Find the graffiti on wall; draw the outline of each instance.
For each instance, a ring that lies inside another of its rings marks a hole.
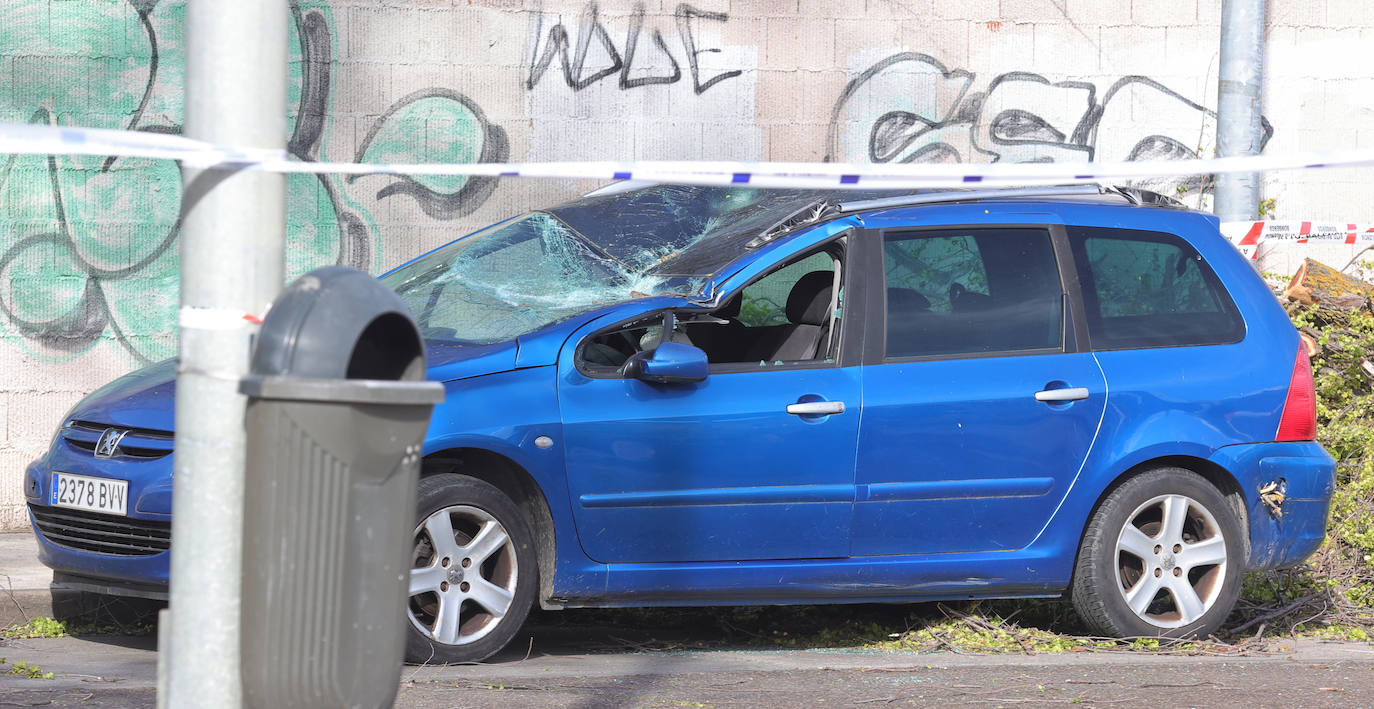
[[[175,163],[140,159],[63,156],[0,156],[0,335],[14,335],[41,359],[66,359],[113,340],[139,364],[173,355],[177,299],[180,175]],[[13,3],[0,10],[0,46],[16,60],[14,90],[0,93],[0,120],[180,134],[183,128],[184,3],[165,0],[115,0],[103,3]],[[496,186],[492,179],[386,177],[383,186],[326,175],[292,175],[287,178],[287,277],[320,265],[338,263],[370,270],[380,252],[374,211],[387,200],[410,200],[431,219],[453,219],[468,214],[488,198]],[[399,98],[372,126],[355,158],[391,162],[506,160],[509,152],[505,133],[488,121],[477,104],[450,88],[432,88]],[[322,0],[291,1],[288,153],[302,161],[331,160],[327,153],[336,38],[330,5]]]
[[[531,60],[525,88],[533,90],[544,77],[557,58],[563,80],[569,88],[578,91],[614,76],[622,90],[654,85],[674,84],[683,79],[682,67],[660,28],[652,28],[643,47],[646,11],[643,3],[635,3],[623,44],[618,46],[602,20],[598,3],[590,1],[583,9],[576,26],[576,42],[560,18],[544,33],[544,13],[537,14]],[[677,6],[674,16],[678,43],[696,94],[700,95],[718,83],[739,76],[743,70],[736,69],[704,76],[700,58],[704,54],[720,53],[720,48],[707,46],[697,29],[701,22],[728,22],[727,13],[704,11],[683,2]]]
[[[1217,114],[1150,78],[1136,75],[1120,78],[1102,92],[1094,82],[1054,81],[1030,72],[1009,72],[992,77],[985,91],[973,91],[977,75],[964,69],[949,69],[936,58],[915,52],[901,52],[879,60],[848,82],[834,106],[829,127],[826,161],[915,162],[1025,162],[1159,160],[1190,158],[1209,153]],[[1188,191],[1204,188],[1200,177],[1180,185]],[[1272,126],[1264,119],[1264,143],[1273,134]]]
[[[417,91],[400,99],[376,120],[362,141],[355,157],[355,162],[378,163],[410,162],[415,154],[417,137],[422,140],[427,161],[448,163],[503,162],[509,158],[509,144],[504,130],[488,121],[480,107],[462,94],[448,89],[432,88]],[[378,200],[403,195],[414,199],[425,214],[436,219],[450,220],[466,216],[487,200],[495,189],[499,178],[485,177],[388,175],[390,182],[375,193]],[[350,176],[348,182],[355,182],[359,176]]]

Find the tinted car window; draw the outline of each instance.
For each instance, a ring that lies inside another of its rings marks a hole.
[[[1235,343],[1244,336],[1244,324],[1234,304],[1200,255],[1180,237],[1159,232],[1092,227],[1072,227],[1068,229],[1082,286],[1092,344],[1097,349],[1115,349]]]
[[[1024,351],[1062,348],[1063,294],[1049,233],[1038,229],[985,229],[979,230],[909,232],[889,234],[884,237],[887,315],[887,357],[902,357]]]

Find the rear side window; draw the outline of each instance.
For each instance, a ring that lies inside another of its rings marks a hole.
[[[889,358],[974,355],[1059,350],[1063,340],[1063,293],[1049,233],[1043,229],[993,228],[976,230],[900,232],[883,235],[887,321],[885,354]]]
[[[1083,294],[1092,346],[1096,349],[1123,349],[1234,343],[1244,338],[1243,319],[1219,280],[1197,252],[1180,237],[1160,232],[1093,227],[1068,227],[1068,232],[1074,253]]]

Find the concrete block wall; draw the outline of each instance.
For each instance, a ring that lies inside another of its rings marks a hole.
[[[1220,0],[520,0],[292,0],[291,151],[301,160],[421,161],[635,159],[1055,161],[1210,155],[1214,141]],[[176,166],[138,159],[0,157],[0,528],[23,526],[21,467],[41,453],[66,410],[87,392],[121,373],[175,354],[179,177]],[[177,0],[9,0],[0,11],[0,120],[177,133],[183,122],[184,3]],[[294,275],[322,264],[345,262],[378,272],[482,225],[586,191],[588,183],[379,176],[290,178],[288,270]],[[1362,51],[1374,38],[1374,4],[1361,0],[1270,0],[1264,112],[1273,129],[1268,149],[1275,153],[1374,147],[1374,72]],[[1279,218],[1374,222],[1367,195],[1370,170],[1269,174],[1264,185]],[[1206,207],[1209,184],[1193,180],[1151,185]],[[1312,250],[1338,266],[1353,253],[1348,246]],[[1302,255],[1291,248],[1267,252],[1281,271]]]

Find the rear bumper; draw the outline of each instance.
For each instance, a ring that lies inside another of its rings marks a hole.
[[[1335,460],[1316,442],[1237,444],[1219,449],[1212,460],[1233,473],[1241,485],[1245,500],[1249,531],[1249,569],[1256,570],[1282,568],[1299,564],[1316,551],[1324,539],[1331,498],[1334,488]],[[1281,507],[1282,515],[1277,517],[1260,497],[1259,490],[1271,483],[1281,483],[1286,490],[1286,498]]]

